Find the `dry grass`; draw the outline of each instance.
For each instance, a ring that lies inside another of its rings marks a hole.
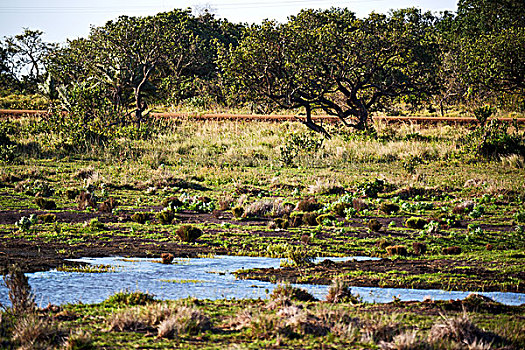
[[[19,315],[34,312],[36,306],[33,293],[31,292],[31,288],[25,275],[18,266],[12,266],[7,274],[3,277],[5,284],[8,289],[8,295],[11,302],[11,309],[14,314]]]
[[[442,321],[433,325],[429,333],[429,342],[432,344],[438,344],[444,341],[453,341],[460,344],[465,344],[469,346],[478,346],[482,348],[500,338],[496,335],[485,331],[479,328],[473,323],[468,314],[465,311],[461,316],[451,317],[442,316]]]
[[[62,348],[65,350],[78,350],[82,349],[85,350],[90,349],[94,349],[93,340],[92,334],[88,332],[81,330],[72,331],[71,329],[70,334],[64,343]]]
[[[288,203],[284,203],[280,200],[264,200],[262,201],[257,201],[250,204],[245,207],[243,216],[248,217],[262,217],[266,216],[277,217],[281,217],[285,215],[289,215],[293,210],[294,206]]]
[[[207,330],[211,329],[211,324],[209,318],[196,308],[187,306],[181,306],[176,309],[174,313],[159,324],[158,329],[158,338],[173,338],[178,335],[182,334],[195,335]]]
[[[42,318],[35,314],[31,313],[18,318],[14,326],[12,337],[14,341],[20,344],[21,348],[32,349],[47,349],[51,347],[51,344],[56,344],[60,339],[60,332],[56,325],[52,323],[46,318]]]
[[[421,350],[430,349],[430,346],[418,336],[417,331],[409,331],[396,335],[391,342],[380,341],[379,346],[381,350]]]
[[[326,301],[330,303],[355,302],[357,302],[357,298],[351,294],[351,289],[348,283],[341,279],[337,278],[332,283],[330,287],[326,296]]]

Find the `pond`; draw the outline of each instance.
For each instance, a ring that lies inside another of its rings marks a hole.
[[[74,259],[74,261],[84,262],[95,265],[111,265],[108,273],[63,272],[54,270],[27,274],[31,286],[39,305],[73,303],[77,302],[88,303],[98,303],[115,293],[123,290],[149,292],[159,299],[176,299],[190,297],[195,297],[200,299],[267,298],[277,284],[254,280],[237,280],[231,272],[241,269],[280,267],[281,259],[275,258],[230,256],[216,256],[212,258],[175,259],[170,265],[161,264],[159,260],[141,258],[131,259],[115,257]],[[464,299],[470,292],[385,288],[352,287],[353,294],[359,294],[364,301],[382,303],[392,301],[394,297],[404,300],[422,300],[426,298],[437,300]],[[519,305],[525,302],[525,294],[517,293],[485,292],[479,293],[502,303],[510,305]],[[294,284],[294,286],[304,288],[319,299],[324,299],[329,286],[320,285]],[[0,303],[9,304],[7,289],[3,283],[0,286]],[[350,258],[328,258],[334,261],[354,259],[358,260],[377,259],[365,257],[352,257]]]

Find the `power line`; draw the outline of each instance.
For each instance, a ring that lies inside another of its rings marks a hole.
[[[66,14],[79,13],[105,13],[109,11],[118,11],[125,12],[131,10],[158,10],[169,7],[165,5],[161,6],[129,5],[124,8],[121,6],[109,6],[104,6],[18,6],[13,6],[0,8],[0,13],[62,13]],[[320,7],[334,2],[327,0],[285,0],[276,2],[258,1],[235,3],[216,3],[208,4],[213,8],[220,9],[236,9],[261,8],[291,6],[302,4],[314,4]],[[344,3],[339,6],[347,6],[358,3],[381,2],[385,2],[388,0],[352,0],[350,1],[340,1]]]

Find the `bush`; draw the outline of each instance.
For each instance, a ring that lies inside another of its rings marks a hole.
[[[175,232],[178,237],[179,237],[181,241],[186,242],[193,242],[203,234],[202,230],[191,225],[184,225],[180,227],[175,231]]]
[[[427,220],[424,219],[419,217],[409,217],[405,222],[405,226],[409,228],[416,229],[423,229],[427,223]]]
[[[334,216],[330,214],[323,214],[316,217],[316,221],[318,225],[324,225],[331,226],[331,222],[335,221],[336,220],[335,216]]]
[[[280,146],[280,159],[283,164],[287,166],[294,166],[294,161],[299,155],[313,154],[317,152],[322,148],[324,139],[319,137],[313,132],[306,133],[292,133],[286,136],[284,144]]]
[[[377,219],[370,219],[367,223],[367,225],[370,230],[374,232],[378,232],[381,229],[382,225]]]
[[[313,212],[307,212],[302,215],[302,222],[307,225],[309,226],[313,226],[317,225],[317,220],[318,214]]]
[[[232,208],[232,213],[235,218],[241,218],[244,214],[244,208],[241,206],[238,205]]]

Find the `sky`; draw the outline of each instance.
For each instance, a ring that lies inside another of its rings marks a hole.
[[[0,39],[22,33],[23,28],[44,31],[43,39],[48,42],[64,43],[68,39],[74,39],[87,36],[91,26],[102,26],[108,21],[116,18],[121,15],[136,16],[154,15],[159,12],[169,11],[175,8],[191,8],[195,10],[209,8],[218,18],[225,18],[234,23],[259,23],[265,19],[273,19],[284,23],[289,16],[297,14],[300,10],[305,8],[324,9],[332,7],[347,7],[361,17],[365,17],[371,12],[386,13],[391,9],[414,7],[427,11],[455,11],[457,7],[457,0],[361,0],[331,1],[319,0],[315,1],[305,0],[156,0],[0,0]]]

